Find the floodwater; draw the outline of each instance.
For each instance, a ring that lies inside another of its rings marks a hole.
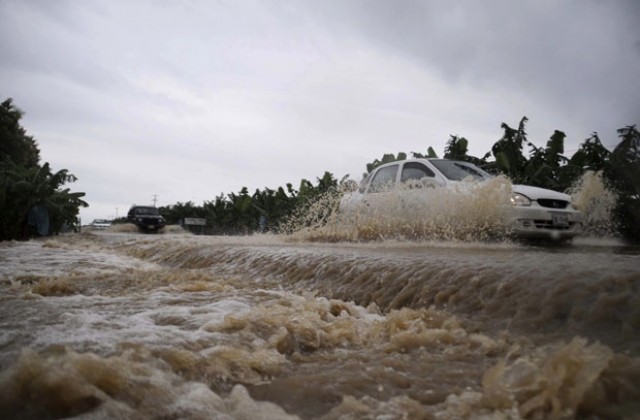
[[[145,235],[111,232],[93,232],[32,241],[0,243],[0,418],[163,419],[444,419],[640,418],[640,248],[627,247],[611,239],[579,239],[571,246],[553,247],[497,242],[383,240],[325,243],[274,235],[239,237],[206,237],[183,234]]]

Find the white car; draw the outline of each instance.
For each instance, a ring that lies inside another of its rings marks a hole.
[[[109,220],[103,219],[96,219],[89,225],[94,229],[100,229],[100,230],[109,228],[112,224]]]
[[[508,232],[518,237],[529,238],[548,238],[556,240],[570,239],[581,233],[585,220],[584,214],[572,206],[569,195],[546,189],[523,185],[511,185],[502,177],[496,178],[471,163],[444,159],[410,159],[384,164],[375,169],[362,181],[358,190],[345,195],[340,202],[340,212],[363,218],[397,218],[401,216],[412,220],[423,219],[459,220],[466,218],[481,220],[482,213],[489,213],[491,207],[505,219]],[[464,198],[473,195],[473,200]],[[497,183],[502,179],[502,184]]]

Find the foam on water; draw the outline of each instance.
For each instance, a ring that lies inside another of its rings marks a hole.
[[[80,273],[84,275],[97,276],[111,274],[129,269],[142,270],[152,270],[156,267],[148,262],[130,258],[126,256],[112,253],[97,245],[90,235],[85,235],[78,238],[78,242],[73,248],[63,241],[50,240],[46,241],[30,241],[25,243],[5,242],[0,243],[3,257],[0,267],[0,277],[6,280],[14,280],[21,276],[24,280],[30,276],[37,277],[67,277],[75,273]]]
[[[64,348],[52,348],[41,354],[26,349],[12,368],[0,375],[0,409],[5,418],[19,418],[24,419],[76,417],[101,419],[120,418],[148,418],[235,419],[249,418],[280,419],[296,418],[272,403],[253,400],[244,387],[238,385],[224,398],[218,395],[203,383],[188,381],[164,367],[162,363],[156,360],[143,348],[132,348],[117,356],[101,357],[91,353],[77,353]]]
[[[640,268],[638,251],[620,253],[606,244],[548,249],[511,244],[402,242],[397,238],[389,242],[329,244],[296,242],[274,235],[238,238],[102,233],[35,242],[0,244],[0,261],[11,264],[0,273],[0,411],[4,418],[330,418],[630,418],[640,410]]]
[[[191,245],[189,253],[183,253],[183,246],[170,242],[158,241],[152,245],[153,255],[144,245],[125,250],[133,255],[146,256],[159,263],[182,269],[215,269],[217,273],[248,274],[264,287],[285,287],[295,291],[314,290],[324,296],[352,300],[364,306],[374,303],[384,311],[405,307],[417,308],[438,305],[461,314],[471,315],[480,322],[492,322],[495,328],[503,328],[507,321],[511,328],[527,328],[529,332],[574,330],[583,333],[588,332],[599,339],[607,339],[611,344],[638,347],[631,338],[636,328],[635,308],[638,302],[639,274],[634,262],[638,254],[600,252],[598,247],[535,248],[520,246],[484,246],[427,247],[423,245],[387,246],[322,245],[234,246]],[[621,334],[612,334],[620,328]]]

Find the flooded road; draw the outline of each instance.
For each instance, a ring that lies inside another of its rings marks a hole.
[[[148,235],[102,232],[20,243],[0,242],[0,413],[2,418],[218,418],[222,419],[291,418],[315,419],[490,418],[640,418],[640,249],[623,246],[612,240],[580,240],[568,247],[540,247],[498,242],[492,243],[379,241],[367,243],[311,243],[286,237],[264,235],[249,237],[202,237],[183,234]]]

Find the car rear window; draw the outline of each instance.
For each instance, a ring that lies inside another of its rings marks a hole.
[[[406,182],[412,180],[419,180],[426,177],[435,177],[435,174],[429,168],[422,164],[417,162],[408,162],[404,164],[402,171],[401,178],[401,182]]]

